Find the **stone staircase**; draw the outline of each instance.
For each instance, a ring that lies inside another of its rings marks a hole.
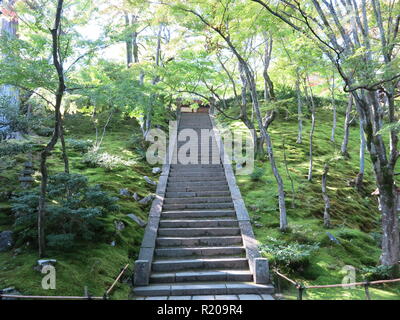
[[[208,154],[200,149],[204,144],[199,143],[198,154],[191,155],[201,164],[186,164],[181,158],[177,161],[177,152],[174,156],[175,164],[171,164],[166,184],[165,195],[159,220],[153,256],[150,268],[149,285],[136,286],[134,290],[135,296],[175,296],[208,295],[271,294],[274,288],[268,283],[255,284],[253,273],[250,269],[242,234],[231,193],[215,139],[211,138],[209,142]],[[178,129],[178,133],[187,128],[198,132],[202,129],[211,129],[212,125],[208,114],[188,113],[182,113]],[[177,141],[178,150],[188,142]]]

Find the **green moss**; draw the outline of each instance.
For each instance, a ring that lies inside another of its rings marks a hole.
[[[361,267],[373,266],[378,263],[381,251],[377,242],[370,234],[380,234],[380,215],[377,209],[377,201],[371,195],[375,188],[374,177],[370,161],[366,153],[366,169],[364,179],[365,192],[360,194],[350,185],[358,172],[359,135],[358,127],[351,127],[348,149],[350,154],[350,159],[345,159],[339,155],[343,130],[339,125],[344,122],[344,103],[339,111],[338,126],[336,133],[336,144],[330,141],[332,114],[326,110],[319,110],[317,114],[313,148],[314,166],[312,183],[307,181],[309,161],[309,140],[310,120],[305,117],[303,124],[303,144],[296,144],[297,130],[296,114],[285,121],[281,115],[274,121],[269,130],[273,144],[276,163],[285,185],[289,231],[284,233],[279,231],[279,212],[276,182],[267,159],[256,160],[255,167],[265,169],[262,178],[255,181],[249,176],[237,176],[238,183],[253,223],[256,237],[260,243],[267,246],[270,237],[289,243],[295,242],[305,244],[319,243],[320,248],[309,257],[309,263],[294,269],[282,268],[294,279],[305,284],[331,284],[340,283],[346,274],[342,268],[346,266],[353,266],[356,270],[357,279],[362,281]],[[365,299],[364,288],[359,288],[352,290],[341,289],[307,290],[304,299]],[[333,227],[327,230],[323,227],[323,216],[324,206],[321,189],[321,178],[323,167],[326,162],[330,165],[327,183],[328,193],[331,203],[331,216]],[[400,284],[370,288],[372,299],[400,299]],[[291,208],[291,185],[284,166],[282,142],[285,137],[287,162],[289,171],[294,181],[295,195],[295,209]],[[219,124],[235,130],[245,131],[244,125],[239,121],[232,121],[219,115]],[[296,291],[281,282],[280,287],[285,289],[283,293],[287,299],[296,299]],[[339,244],[332,242],[327,235],[327,231],[334,235],[338,240]],[[226,111],[232,115],[232,110]]]
[[[43,275],[33,269],[38,259],[36,249],[29,245],[24,244],[21,248],[23,252],[13,257],[13,252],[0,253],[0,288],[13,286],[21,292],[30,295],[83,295],[85,285],[92,295],[101,296],[112,283],[122,268],[128,263],[132,263],[137,257],[144,232],[145,231],[126,215],[132,213],[147,221],[149,206],[140,205],[131,197],[121,197],[119,193],[120,189],[126,188],[132,193],[137,192],[142,198],[154,192],[155,188],[144,181],[142,177],[146,175],[156,180],[151,173],[151,168],[136,151],[130,148],[129,142],[133,133],[140,130],[136,121],[122,119],[116,116],[107,130],[100,151],[116,155],[125,160],[131,160],[132,165],[115,170],[106,170],[102,168],[89,168],[82,164],[83,153],[72,150],[68,150],[72,173],[79,173],[87,176],[91,184],[99,184],[112,195],[121,198],[118,202],[121,209],[118,213],[110,214],[104,218],[108,231],[114,235],[115,247],[108,243],[89,243],[81,244],[70,252],[47,251],[48,258],[57,259],[56,271],[57,286],[56,290],[44,290],[40,287]],[[66,122],[66,137],[81,140],[95,140],[95,131],[88,117],[79,114],[67,117]],[[7,171],[0,171],[0,192],[19,191],[18,176],[22,169],[22,163],[28,160],[26,156],[19,156],[19,165]],[[0,231],[12,229],[13,219],[8,201],[3,200],[0,204]],[[63,171],[63,163],[60,149],[58,145],[48,160],[49,173],[52,174]],[[131,290],[129,283],[119,283],[112,294],[111,299],[127,299]],[[43,145],[49,140],[45,137],[30,137],[37,146],[33,155],[34,165],[37,169],[39,162],[39,153]],[[125,229],[120,232],[116,231],[115,224],[116,220],[125,222]],[[36,185],[40,180],[40,175],[36,172],[34,176]],[[126,275],[131,275],[133,269],[131,265]]]

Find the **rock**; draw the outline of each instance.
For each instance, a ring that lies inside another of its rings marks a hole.
[[[117,230],[117,231],[121,231],[125,229],[125,224],[121,221],[115,221],[115,226]]]
[[[152,169],[152,173],[155,174],[157,174],[161,172],[162,170],[160,169],[162,168],[156,167]]]
[[[7,288],[0,290],[3,293],[1,294],[10,295],[23,295],[20,292],[13,287],[9,287],[11,288]],[[17,298],[14,298],[9,297],[5,298],[2,298],[2,300],[17,300]]]
[[[38,265],[42,266],[47,265],[54,265],[58,262],[57,261],[56,259],[41,259],[37,261]]]
[[[110,245],[113,247],[117,246],[116,245],[116,241],[114,241],[116,240],[112,241]]]
[[[148,224],[147,223],[138,217],[134,214],[128,214],[127,216],[137,223],[139,226],[144,227]]]
[[[53,259],[39,259],[41,260],[37,260],[37,266],[34,267],[34,270],[41,272],[44,266],[49,265],[50,265],[54,266],[57,262],[57,260]]]
[[[148,183],[153,185],[157,185],[157,183],[149,178],[150,177],[144,176],[144,180]]]
[[[12,248],[13,244],[13,239],[12,241],[13,233],[12,231],[2,231],[4,232],[0,232],[0,252],[4,252],[9,250]]]
[[[146,197],[139,201],[140,204],[144,204],[145,205],[151,202],[156,197],[153,195],[153,194]]]
[[[130,194],[128,190],[129,189],[120,189],[119,194],[122,196],[129,196]]]
[[[139,201],[140,199],[139,195],[135,192],[133,195],[133,197],[135,201]]]

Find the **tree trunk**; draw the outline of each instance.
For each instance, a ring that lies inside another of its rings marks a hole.
[[[18,21],[18,17],[14,9],[14,5],[16,2],[16,0],[4,0],[3,6],[8,10],[0,15],[1,25],[0,34],[1,38],[4,38],[12,40],[17,38]],[[0,98],[4,99],[7,105],[13,109],[17,113],[19,112],[20,104],[20,94],[19,89],[11,85],[0,85]],[[11,132],[11,128],[8,126],[0,127],[0,133],[4,130],[6,138],[17,138],[19,134]],[[4,123],[8,123],[8,120],[0,115],[0,122]],[[5,59],[10,60],[13,58],[4,53],[3,58]]]
[[[301,144],[302,142],[302,131],[303,127],[302,120],[303,117],[302,112],[302,101],[300,87],[300,76],[297,70],[296,89],[298,104],[298,135],[296,143]]]
[[[258,100],[256,87],[255,83],[254,78],[249,68],[244,60],[236,52],[236,54],[243,65],[249,85],[254,109],[258,124],[262,135],[265,140],[267,147],[267,152],[272,170],[274,174],[278,187],[279,208],[280,212],[280,230],[284,231],[288,228],[287,218],[284,187],[283,181],[276,166],[274,155],[272,142],[269,134],[263,125],[261,113],[259,108],[259,104]]]
[[[330,137],[331,142],[335,142],[335,135],[337,124],[337,110],[335,100],[335,76],[333,73],[332,85],[331,92],[332,96],[331,100],[332,99],[333,117],[332,130],[331,135],[331,139]]]
[[[389,161],[386,154],[385,144],[382,137],[379,133],[382,125],[382,110],[374,91],[368,91],[366,94],[366,99],[353,91],[353,96],[359,103],[366,139],[366,143],[371,159],[379,192],[379,198],[382,215],[382,229],[383,233],[382,244],[382,254],[380,260],[383,265],[393,266],[398,264],[400,253],[400,246],[397,207],[397,188],[394,182],[394,167],[396,156],[395,154]],[[395,149],[391,151],[397,152]]]
[[[324,201],[324,227],[329,228],[330,228],[331,225],[330,220],[330,201],[327,192],[327,186],[326,188],[327,180],[327,175],[329,170],[329,166],[326,164],[325,164],[323,173],[322,178],[322,193]]]
[[[125,39],[126,45],[127,63],[127,67],[130,68],[132,64],[133,60],[133,38],[131,33],[130,32],[127,36],[126,41]],[[130,21],[128,13],[125,13],[125,26],[128,30],[130,27]]]
[[[54,114],[54,129],[52,138],[41,153],[40,169],[41,173],[41,179],[40,194],[38,210],[38,235],[39,257],[44,257],[45,253],[45,224],[46,202],[47,185],[48,181],[47,159],[57,142],[60,135],[61,121],[62,121],[61,116],[60,109],[64,93],[66,88],[65,86],[63,66],[59,59],[60,55],[59,41],[61,31],[60,27],[63,5],[63,0],[58,0],[55,20],[53,29],[51,29],[52,41],[52,47],[53,63],[57,72],[59,82],[57,91],[55,96],[56,100]]]
[[[132,43],[133,57],[134,63],[139,63],[139,54],[138,39],[137,41],[138,35],[138,31],[137,33],[136,28],[135,26],[135,30],[132,34]],[[131,20],[132,25],[136,24],[138,20],[138,17],[134,15],[132,15]]]
[[[349,94],[348,103],[346,111],[346,114],[344,128],[344,135],[342,144],[341,149],[341,153],[343,157],[349,158],[350,156],[347,149],[348,145],[350,129],[351,121],[351,114],[353,103],[353,98],[351,94]]]
[[[360,139],[359,160],[359,172],[356,177],[355,181],[355,185],[356,189],[360,192],[362,191],[363,184],[363,180],[365,169],[365,157],[366,141],[364,131],[364,121],[362,117],[360,115],[359,119],[359,131]],[[359,113],[360,114],[360,110]]]
[[[291,183],[292,196],[292,200],[291,207],[293,210],[295,207],[295,199],[296,195],[295,193],[294,182],[292,177],[290,173],[288,168],[286,152],[285,137],[283,137],[282,144],[284,160],[285,170],[286,168],[286,173]]]
[[[240,106],[241,110],[240,118],[242,121],[246,126],[253,134],[253,137],[254,153],[257,158],[263,154],[263,147],[259,145],[259,138],[255,129],[254,123],[248,118],[247,111],[247,92],[248,82],[246,76],[244,72],[244,68],[240,62],[239,63],[239,70],[240,78],[242,83],[241,92],[241,102]]]
[[[311,104],[311,114],[312,120],[310,132],[309,151],[309,160],[308,181],[312,181],[313,175],[313,138],[315,130],[315,104],[312,90],[309,82],[306,82],[308,78],[307,76],[304,86],[304,90],[307,98],[308,96],[308,92],[307,88],[309,88],[310,92],[309,97]]]
[[[64,163],[64,172],[68,174],[70,173],[69,162],[68,153],[67,155],[67,150],[64,137],[64,128],[63,121],[61,118],[60,125],[59,133],[60,135],[60,139],[62,147],[62,155]]]
[[[269,75],[268,71],[270,64],[271,59],[272,57],[273,41],[272,36],[268,36],[265,32],[264,37],[265,44],[263,64],[264,64],[263,74],[264,82],[264,98],[266,102],[271,100],[275,100],[274,84],[273,83]]]

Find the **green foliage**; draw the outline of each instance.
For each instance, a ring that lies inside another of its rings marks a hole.
[[[31,152],[32,148],[32,144],[28,142],[21,143],[15,142],[5,141],[1,141],[0,144],[0,157],[10,156],[14,156],[18,154]]]
[[[67,147],[68,147],[75,151],[79,152],[84,153],[88,152],[89,149],[92,145],[92,141],[83,140],[75,139],[69,138],[71,139],[66,139]]]
[[[394,268],[393,266],[389,266],[379,265],[380,266],[367,267],[363,267],[361,268],[361,272],[366,279],[370,281],[390,279],[392,277]]]
[[[106,152],[101,153],[100,151],[91,150],[82,157],[82,162],[89,167],[93,168],[100,167],[105,169],[109,171],[117,169],[120,169],[125,166],[132,166],[135,162],[131,160],[124,160],[120,157],[110,154]]]
[[[304,244],[300,244],[296,242],[290,242],[290,243],[270,237],[267,237],[267,244],[261,246],[261,252],[265,255],[270,258],[271,263],[278,265],[287,267],[291,269],[298,269],[306,266],[310,263],[310,255],[319,249],[319,244],[317,243],[310,245]]]
[[[50,177],[48,188],[48,201],[46,209],[46,215],[45,228],[48,234],[47,238],[48,246],[60,249],[72,248],[76,241],[82,241],[103,240],[107,235],[105,234],[104,223],[101,218],[106,216],[109,212],[117,212],[119,208],[116,203],[117,198],[111,197],[98,186],[89,186],[88,181],[86,177],[78,174],[72,174],[60,173]],[[15,223],[18,242],[36,241],[37,231],[36,225],[37,217],[37,211],[39,200],[39,192],[36,188],[35,190],[22,192],[12,199],[12,209],[16,217]]]
[[[250,175],[251,180],[254,181],[261,181],[263,176],[264,176],[265,172],[265,170],[264,169],[260,167],[256,167]]]

